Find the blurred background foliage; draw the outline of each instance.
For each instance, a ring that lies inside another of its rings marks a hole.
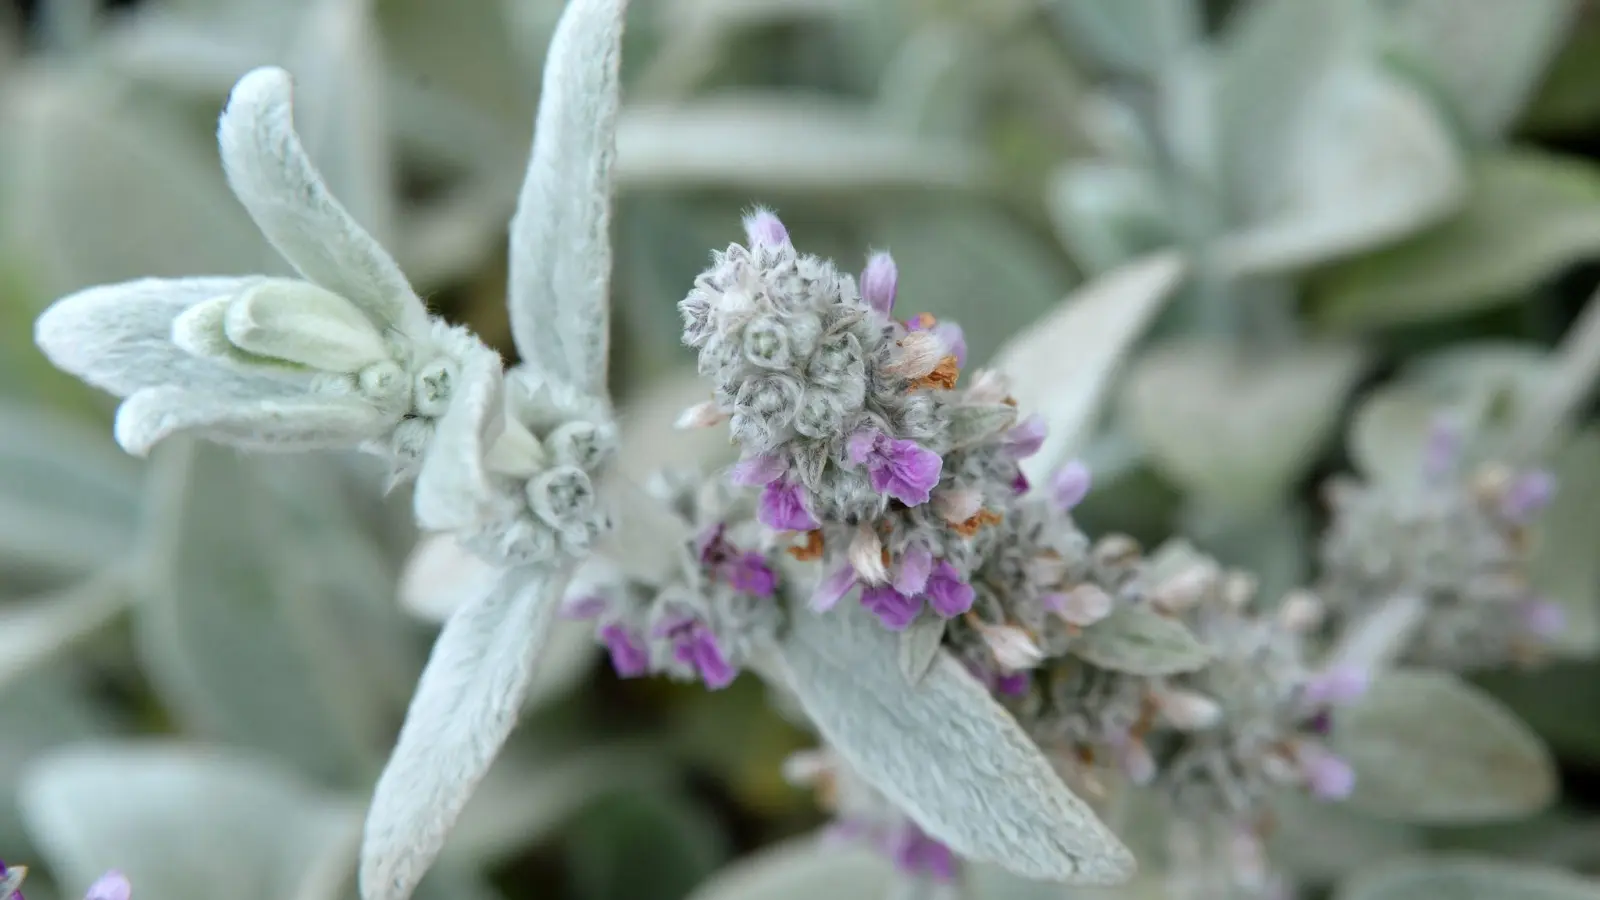
[[[725,458],[721,440],[670,431],[677,409],[700,396],[674,308],[713,249],[737,239],[740,212],[756,201],[776,206],[803,248],[853,264],[869,246],[896,254],[904,305],[961,320],[978,363],[1088,279],[1157,249],[1208,247],[1130,365],[1087,453],[1100,479],[1083,515],[1091,531],[1122,530],[1151,543],[1177,532],[1280,589],[1311,574],[1323,477],[1350,467],[1345,434],[1371,403],[1455,399],[1513,385],[1548,362],[1600,276],[1600,2],[1579,0],[636,0],[627,40],[614,282],[613,390],[629,430],[626,471]],[[388,496],[362,460],[249,458],[209,446],[169,445],[145,462],[124,456],[110,439],[110,402],[51,369],[31,344],[31,321],[52,298],[88,285],[143,276],[262,271],[270,252],[225,188],[214,149],[214,120],[233,80],[256,64],[282,63],[297,75],[301,132],[335,190],[390,247],[435,309],[511,352],[503,300],[504,232],[529,144],[542,55],[561,0],[2,0],[0,29],[0,855],[40,863],[29,896],[71,896],[109,864],[129,872],[140,895],[165,900],[331,900],[354,895],[349,869],[366,792],[390,746],[440,613],[396,597],[414,540],[405,492]],[[723,692],[614,678],[579,628],[552,655],[522,727],[470,809],[423,899],[678,900],[729,862],[819,823],[811,798],[782,782],[781,760],[808,739],[775,714],[752,677]],[[1564,804],[1531,824],[1422,830],[1322,821],[1285,839],[1293,865],[1314,882],[1417,847],[1482,850],[1600,872],[1600,666],[1579,661],[1482,679],[1549,739],[1562,760]],[[1578,650],[1599,644],[1600,453],[1571,451],[1560,569]]]

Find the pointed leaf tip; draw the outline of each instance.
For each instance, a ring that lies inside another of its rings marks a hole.
[[[571,0],[552,35],[528,169],[511,227],[508,303],[515,342],[523,357],[541,372],[594,397],[604,393],[609,334],[610,216],[620,90],[620,55],[627,0]]]

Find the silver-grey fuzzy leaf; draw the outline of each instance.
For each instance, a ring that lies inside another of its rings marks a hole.
[[[1083,884],[1116,884],[1131,878],[1136,865],[1131,853],[1060,780],[1047,760],[1015,722],[951,656],[939,655],[919,686],[910,685],[899,667],[895,637],[856,604],[844,604],[824,616],[797,609],[790,631],[778,648],[790,686],[827,741],[853,768],[932,835],[965,857],[996,862],[1024,876]]]
[[[511,225],[508,303],[515,342],[523,357],[544,373],[594,397],[604,393],[609,330],[610,224],[611,186],[620,90],[619,62],[626,0],[571,0],[558,25],[546,59],[543,90],[528,171]]]
[[[526,689],[534,673],[568,573],[525,567],[506,570],[497,589],[482,601],[457,610],[443,628],[421,678],[393,754],[376,788],[368,816],[361,856],[360,881],[363,900],[406,900],[438,855],[449,830],[516,723]]]

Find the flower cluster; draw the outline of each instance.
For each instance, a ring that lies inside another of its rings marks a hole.
[[[693,537],[685,543],[675,576],[661,584],[632,579],[569,599],[563,611],[568,617],[595,620],[598,640],[607,648],[614,668],[623,678],[659,673],[682,679],[700,679],[711,690],[728,686],[757,648],[773,639],[782,624],[783,610],[776,600],[780,578],[761,547],[766,539],[749,503],[723,483],[684,473],[658,476],[650,485],[651,492],[693,528]]]
[[[777,219],[760,211],[745,221],[751,244],[722,252],[682,304],[686,342],[699,350],[701,371],[715,381],[715,397],[683,416],[690,425],[728,421],[742,453],[729,478],[732,485],[760,489],[757,519],[792,557],[822,562],[809,606],[822,614],[850,593],[887,628],[900,632],[920,619],[942,630],[941,644],[985,684],[1040,744],[1091,786],[1102,762],[1166,797],[1178,820],[1203,828],[1220,823],[1253,840],[1269,788],[1292,784],[1331,801],[1351,791],[1352,771],[1322,745],[1331,707],[1356,696],[1365,682],[1358,671],[1317,672],[1306,659],[1304,635],[1321,621],[1319,601],[1298,595],[1273,616],[1253,610],[1255,583],[1178,544],[1148,559],[1134,540],[1117,534],[1092,541],[1073,521],[1072,511],[1090,491],[1090,472],[1080,463],[1067,464],[1037,491],[1018,466],[1044,442],[1042,422],[1019,418],[1003,377],[981,372],[957,389],[964,353],[957,330],[923,317],[893,321],[894,267],[886,254],[872,256],[858,283],[825,261],[797,253]],[[846,833],[885,849],[908,873],[947,880],[955,875],[949,851],[925,836],[871,789],[851,782],[825,754],[804,765]],[[696,561],[702,578],[716,567],[703,556]]]
[[[930,836],[827,749],[794,753],[785,764],[785,777],[793,784],[815,790],[820,806],[834,818],[826,833],[828,839],[872,848],[892,862],[899,873],[909,879],[937,884],[954,883],[960,875],[960,862],[951,849]]]
[[[682,304],[686,343],[699,351],[700,371],[714,381],[714,399],[685,412],[685,424],[710,425],[726,420],[742,453],[730,476],[734,484],[760,490],[758,519],[790,540],[791,556],[824,561],[811,606],[821,613],[858,588],[861,602],[890,629],[903,630],[925,612],[949,620],[970,610],[975,595],[969,582],[987,537],[978,533],[1002,520],[1005,503],[1027,487],[1016,462],[1037,450],[1044,434],[1038,421],[1018,423],[1001,378],[981,375],[965,390],[955,389],[967,352],[960,328],[922,314],[901,322],[892,318],[898,271],[887,253],[871,255],[859,281],[824,260],[797,252],[780,221],[760,210],[745,221],[750,246],[733,245],[718,255]]]
[[[1546,643],[1563,628],[1561,608],[1537,595],[1530,581],[1531,526],[1555,493],[1554,479],[1544,471],[1516,471],[1502,464],[1466,465],[1460,439],[1447,425],[1436,425],[1419,477],[1401,486],[1336,478],[1325,490],[1333,517],[1320,548],[1324,575],[1318,589],[1329,605],[1330,617],[1338,625],[1353,624],[1395,598],[1414,600],[1420,608],[1408,639],[1397,649],[1400,660],[1461,671],[1536,661]]]

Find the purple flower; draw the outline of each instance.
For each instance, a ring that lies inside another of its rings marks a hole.
[[[85,900],[131,900],[131,885],[126,876],[115,870],[107,872],[94,882],[88,890],[85,896]]]
[[[775,592],[777,579],[766,558],[760,553],[742,551],[725,539],[726,525],[720,523],[702,532],[697,541],[698,557],[703,568],[741,592],[762,597],[770,597]]]
[[[1340,664],[1330,667],[1307,682],[1304,688],[1303,699],[1306,704],[1313,707],[1321,707],[1345,705],[1359,699],[1368,688],[1370,679],[1367,671],[1359,666]]]
[[[864,608],[876,615],[886,628],[895,631],[902,631],[913,622],[923,606],[921,597],[908,596],[888,585],[868,587],[862,590],[861,601]]]
[[[950,354],[956,358],[958,368],[965,366],[967,355],[967,345],[962,328],[954,322],[940,322],[933,329],[933,333],[940,338],[948,349]]]
[[[1022,671],[997,675],[994,679],[993,690],[997,693],[1008,696],[1023,696],[1028,692],[1031,682],[1030,672]]]
[[[1547,640],[1557,637],[1566,626],[1565,612],[1560,605],[1547,600],[1533,600],[1522,605],[1518,611],[1525,630],[1536,637]]]
[[[766,485],[761,495],[758,513],[758,520],[774,530],[808,531],[821,527],[805,506],[802,489],[800,485],[786,478],[781,478]]]
[[[852,435],[847,442],[847,453],[852,463],[867,467],[874,490],[892,497],[909,506],[915,506],[927,502],[942,470],[942,461],[939,455],[908,440],[897,440],[875,430],[865,430]]]
[[[743,593],[765,598],[774,595],[778,579],[763,555],[752,551],[742,553],[734,559],[727,562],[720,572],[732,587]]]
[[[1058,508],[1068,512],[1081,503],[1086,497],[1092,485],[1092,476],[1087,466],[1079,460],[1071,460],[1051,477],[1051,496]]]
[[[662,622],[654,631],[656,636],[670,640],[673,645],[674,658],[695,670],[709,689],[716,690],[728,687],[739,673],[729,663],[710,628],[698,619],[683,617]]]
[[[853,567],[848,563],[819,581],[814,590],[809,605],[814,612],[825,612],[831,609],[857,585],[857,576]]]
[[[1502,515],[1511,522],[1525,523],[1549,505],[1554,496],[1556,485],[1554,476],[1545,471],[1533,471],[1518,476],[1512,480],[1501,499],[1500,507]]]
[[[885,252],[871,254],[861,275],[860,286],[862,297],[875,312],[887,318],[891,311],[896,297],[897,287],[897,267],[892,257]]]
[[[1031,483],[1024,473],[1019,469],[1013,479],[1011,487],[1014,493],[1019,496],[1027,493],[1031,488]]]
[[[975,593],[973,588],[961,578],[960,574],[948,561],[940,560],[935,567],[929,578],[925,589],[928,602],[938,614],[946,618],[957,616],[969,610],[974,600]]]
[[[638,677],[646,674],[649,668],[649,655],[644,645],[629,629],[618,623],[613,623],[600,628],[599,637],[608,650],[614,669],[620,677],[627,678]]]
[[[769,484],[784,475],[788,467],[784,459],[776,454],[758,454],[741,460],[730,469],[729,474],[730,481],[737,486],[748,487],[759,487]]]
[[[765,208],[756,208],[744,217],[743,223],[748,239],[752,245],[782,246],[790,243],[790,237],[785,226],[773,212]]]
[[[915,543],[907,547],[898,561],[891,583],[896,590],[908,595],[916,595],[925,591],[933,566],[932,553],[925,544]]]
[[[956,876],[956,863],[954,855],[947,846],[929,836],[913,823],[907,821],[891,843],[891,856],[897,868],[905,874],[927,878],[946,883],[953,881]]]
[[[1354,788],[1355,774],[1350,765],[1337,755],[1320,748],[1303,748],[1300,755],[1300,766],[1310,792],[1319,799],[1332,801],[1347,799]]]
[[[1013,459],[1025,459],[1038,453],[1042,447],[1047,435],[1047,426],[1042,416],[1035,414],[1028,417],[1008,431],[1003,440],[1003,451]]]
[[[599,595],[587,594],[568,598],[562,603],[559,612],[562,618],[573,620],[592,620],[603,614],[608,604],[605,598]]]

